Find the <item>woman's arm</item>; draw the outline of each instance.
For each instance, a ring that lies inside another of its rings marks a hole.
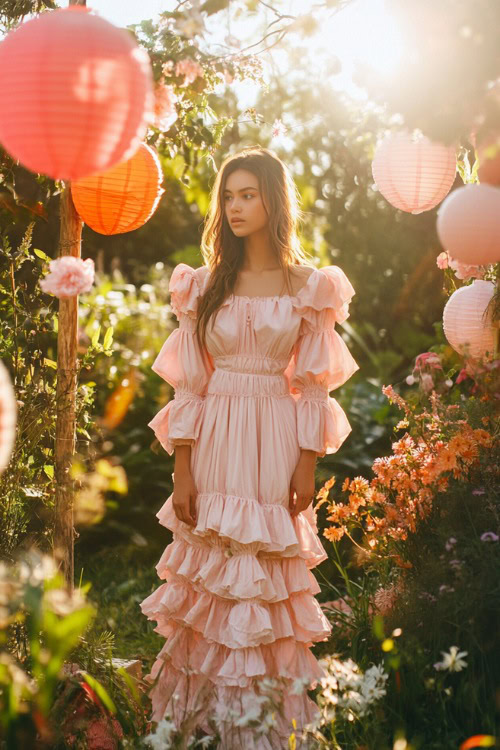
[[[315,473],[317,454],[315,451],[307,449],[301,449],[299,459],[291,479],[290,488],[289,509],[292,517],[305,510],[312,502],[315,492]]]
[[[195,503],[197,494],[197,490],[191,472],[191,445],[187,444],[176,444],[175,449],[174,472],[174,488],[172,500],[174,511],[177,517],[182,521],[192,526],[196,526],[196,508]]]

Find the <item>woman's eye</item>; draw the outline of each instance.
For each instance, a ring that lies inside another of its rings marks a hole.
[[[252,198],[254,197],[253,194],[247,194],[243,197],[248,198]]]

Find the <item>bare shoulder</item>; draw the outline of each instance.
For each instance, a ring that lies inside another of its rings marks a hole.
[[[289,268],[292,286],[294,295],[297,295],[299,292],[307,283],[312,274],[316,272],[316,268],[306,265],[291,265]]]

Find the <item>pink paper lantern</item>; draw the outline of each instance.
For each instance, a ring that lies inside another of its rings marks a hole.
[[[492,324],[491,309],[484,315],[495,289],[494,285],[490,280],[476,280],[469,285],[460,288],[451,295],[443,311],[443,327],[445,335],[450,345],[459,353],[472,359],[489,358],[493,353],[495,341],[495,329]]]
[[[0,45],[0,80],[2,95],[0,111],[0,142],[12,157],[34,172],[43,173],[55,179],[75,180],[109,168],[132,155],[140,145],[152,117],[153,99],[152,72],[148,54],[136,44],[131,34],[96,16],[83,6],[71,6],[42,14],[22,24],[7,35]]]
[[[405,132],[389,135],[378,144],[372,164],[372,172],[375,183],[382,194],[390,204],[404,211],[415,214],[431,209],[441,202],[453,185],[456,172],[456,146],[448,146],[430,141],[426,136],[417,137]]]
[[[442,245],[455,260],[474,265],[485,265],[500,261],[500,189],[490,185],[468,184],[453,191],[439,208],[437,222],[438,235]]]

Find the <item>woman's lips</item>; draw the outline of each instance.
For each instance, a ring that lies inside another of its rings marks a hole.
[[[232,221],[231,219],[231,224],[237,224],[244,223],[244,220],[240,219],[233,219]]]

